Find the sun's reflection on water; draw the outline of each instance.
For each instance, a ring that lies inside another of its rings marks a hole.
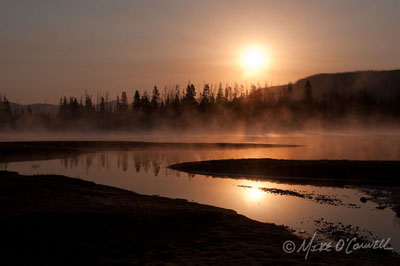
[[[258,188],[254,187],[252,187],[245,190],[247,192],[247,196],[250,200],[258,202],[262,200],[263,196],[265,193]]]

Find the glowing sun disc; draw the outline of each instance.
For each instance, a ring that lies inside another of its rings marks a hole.
[[[265,61],[265,58],[263,53],[259,50],[251,50],[247,52],[246,52],[243,59],[243,63],[245,68],[251,70],[255,70],[260,68],[264,65]]]

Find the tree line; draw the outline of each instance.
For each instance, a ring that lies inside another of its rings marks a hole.
[[[308,79],[303,86],[299,87],[291,83],[277,88],[263,88],[253,85],[248,89],[241,85],[236,84],[232,86],[219,84],[213,87],[205,83],[199,93],[193,84],[189,83],[183,91],[177,86],[173,89],[165,89],[162,97],[157,85],[150,94],[145,90],[142,94],[137,90],[133,93],[133,97],[129,100],[127,92],[123,92],[114,100],[110,101],[107,96],[100,96],[94,104],[92,96],[86,93],[81,99],[74,97],[64,97],[60,99],[58,113],[54,115],[48,114],[32,114],[32,110],[18,110],[12,113],[8,101],[4,95],[0,103],[0,117],[2,124],[21,125],[30,117],[34,117],[51,129],[57,129],[61,126],[70,129],[90,128],[95,129],[149,129],[162,127],[175,129],[182,128],[206,128],[210,126],[215,126],[227,129],[234,128],[239,125],[245,127],[257,124],[267,128],[272,125],[295,127],[301,127],[304,122],[313,119],[318,119],[327,123],[336,122],[350,115],[358,117],[366,121],[372,117],[379,116],[388,117],[397,121],[400,116],[399,95],[393,97],[389,100],[381,100],[364,90],[341,92],[336,89],[316,97],[315,89]]]

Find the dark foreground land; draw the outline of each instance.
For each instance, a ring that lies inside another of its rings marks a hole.
[[[313,184],[342,185],[400,185],[400,161],[361,161],[339,160],[293,160],[271,159],[233,159],[229,160],[219,160],[192,162],[188,162],[171,165],[170,168],[191,173],[206,174],[214,176],[228,176],[232,178],[243,178],[243,177],[260,180],[271,180],[284,182],[304,184],[309,183]]]
[[[229,210],[187,202],[183,200],[141,195],[135,193],[62,176],[23,176],[16,173],[2,171],[0,175],[0,202],[1,264],[57,265],[64,264],[74,265],[111,264],[139,264],[234,265],[270,264],[277,265],[311,264],[326,265],[395,265],[400,263],[398,256],[386,251],[378,250],[357,251],[349,255],[334,252],[312,253],[306,262],[304,253],[287,254],[282,251],[282,243],[290,239],[299,244],[300,239],[281,227],[271,224],[256,222]]]

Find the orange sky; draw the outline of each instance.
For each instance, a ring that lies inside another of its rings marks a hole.
[[[150,89],[155,85],[161,87],[178,83],[184,86],[189,80],[200,86],[205,82],[213,83],[224,82],[283,84],[314,73],[374,69],[389,69],[398,68],[400,64],[400,33],[399,29],[400,21],[400,1],[374,1],[370,0],[336,1],[202,1],[173,0],[123,1],[92,0],[74,1],[49,0],[43,1],[6,1],[0,1],[0,93],[5,93],[10,100],[22,103],[44,102],[57,103],[60,96],[80,96],[86,89],[92,93],[109,91],[112,97],[125,89],[131,98],[135,89]],[[265,69],[256,75],[245,76],[242,64],[238,63],[244,49],[253,46],[261,47],[265,51],[268,62]]]

